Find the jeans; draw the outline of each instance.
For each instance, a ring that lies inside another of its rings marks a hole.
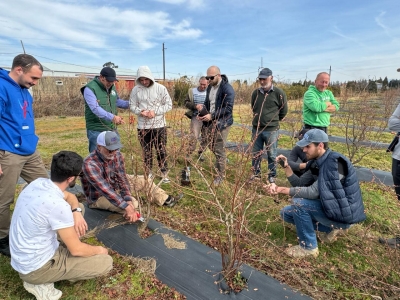
[[[395,190],[397,197],[397,198],[400,202],[400,161],[393,158],[392,159],[392,173],[394,185]]]
[[[268,177],[276,177],[276,164],[275,160],[277,155],[278,137],[278,130],[272,131],[258,131],[253,128],[252,131],[252,135],[253,147],[252,152],[253,156],[252,163],[252,167],[255,175],[261,174],[260,173],[262,156],[264,152],[263,148],[265,143],[268,157],[268,165],[269,173]]]
[[[300,246],[306,249],[314,249],[318,247],[315,230],[322,232],[328,233],[335,229],[348,229],[351,225],[333,221],[327,218],[319,199],[312,200],[301,198],[292,198],[292,205],[286,206],[279,212],[284,221],[295,225]]]
[[[87,130],[87,137],[89,141],[89,153],[93,152],[96,149],[97,145],[97,138],[98,136],[102,131]],[[118,131],[114,130],[112,131],[116,132],[120,139],[120,137]]]

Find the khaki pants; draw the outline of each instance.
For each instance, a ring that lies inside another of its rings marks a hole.
[[[147,184],[144,176],[140,175],[138,176],[126,174],[127,178],[130,184],[130,189],[132,194],[141,193],[147,193],[146,189],[151,188],[152,202],[158,204],[156,205],[162,206],[169,196],[165,191],[160,188],[156,186],[152,180],[148,180]],[[105,197],[101,197],[92,204],[89,205],[90,208],[106,210],[122,214],[124,214],[125,210],[115,206]],[[134,198],[133,205],[137,208],[138,206],[138,201]]]
[[[215,167],[217,171],[219,176],[223,177],[225,176],[226,162],[226,155],[225,146],[227,139],[229,133],[230,127],[228,127],[222,130],[217,130],[215,124],[203,128],[203,130],[207,144],[210,149],[214,154],[216,158]]]
[[[63,280],[69,280],[73,281],[90,279],[107,274],[112,268],[113,261],[110,255],[103,254],[86,257],[80,257],[72,256],[68,249],[60,245],[51,259],[43,266],[37,270],[26,274],[19,273],[19,275],[22,280],[35,285],[57,282]]]
[[[20,175],[28,184],[39,177],[47,178],[49,177],[41,158],[37,151],[31,155],[23,156],[15,154],[2,150],[0,150],[0,163],[3,173],[0,177],[0,238],[3,238],[7,236],[9,232],[10,222],[10,205],[14,202],[15,190],[16,185]]]

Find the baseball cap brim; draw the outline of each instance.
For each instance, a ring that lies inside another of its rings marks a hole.
[[[105,148],[111,151],[116,150],[122,148],[122,145],[119,141],[118,143],[110,145],[111,146],[106,146]]]
[[[118,81],[116,77],[105,77],[107,81],[112,82],[113,82],[117,81],[118,83]]]
[[[301,139],[303,140],[299,140],[296,144],[298,146],[302,148],[307,146],[313,142],[307,140]]]

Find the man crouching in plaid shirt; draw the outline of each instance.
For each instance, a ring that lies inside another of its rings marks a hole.
[[[123,156],[119,150],[122,146],[119,137],[115,132],[109,131],[105,131],[100,133],[97,139],[97,148],[85,158],[81,178],[83,188],[89,208],[107,210],[118,213],[123,214],[126,220],[130,222],[136,222],[138,218],[138,213],[136,210],[138,206],[138,201],[132,196],[131,191],[142,191],[146,188],[151,188],[152,198],[156,204],[171,207],[175,205],[177,201],[173,196],[169,196],[165,191],[155,185],[150,179],[146,182],[145,176],[137,176],[126,174]]]

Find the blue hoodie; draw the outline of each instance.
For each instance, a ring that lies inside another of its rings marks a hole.
[[[0,150],[4,150],[19,155],[30,155],[34,153],[36,149],[38,141],[38,137],[35,135],[34,118],[32,106],[33,99],[28,90],[28,89],[20,87],[9,75],[9,72],[0,68]]]

